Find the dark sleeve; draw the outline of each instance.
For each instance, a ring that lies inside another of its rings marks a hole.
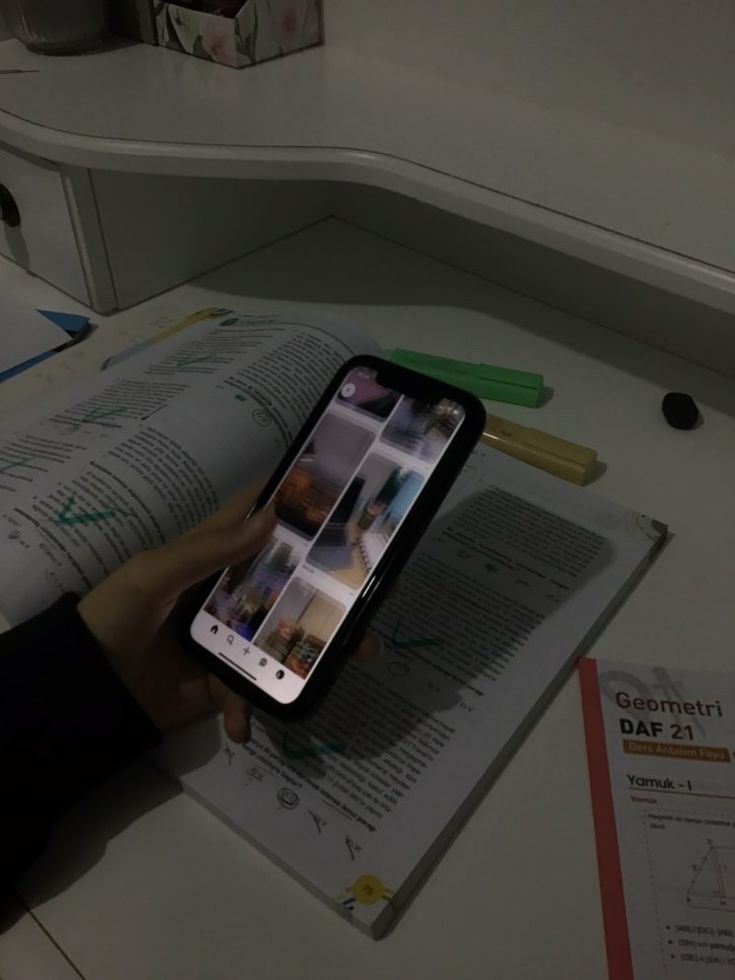
[[[121,768],[128,760],[161,741],[158,731],[111,668],[76,611],[77,596],[66,595],[46,611],[18,627],[0,635],[0,899],[6,895],[47,843],[55,820],[108,775]]]

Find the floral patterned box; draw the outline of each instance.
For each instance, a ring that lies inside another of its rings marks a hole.
[[[154,8],[159,43],[163,46],[232,67],[241,68],[321,43],[322,21],[321,0],[183,0],[179,3],[155,1]]]

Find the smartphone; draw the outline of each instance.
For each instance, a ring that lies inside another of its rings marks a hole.
[[[483,431],[486,414],[480,401],[468,392],[372,356],[361,356],[348,361],[337,373],[258,499],[253,512],[274,500],[277,523],[271,539],[261,553],[244,563],[230,567],[205,587],[205,597],[189,626],[198,657],[229,686],[271,713],[293,715],[311,708],[326,691],[354,645],[363,634],[377,603],[410,555]]]

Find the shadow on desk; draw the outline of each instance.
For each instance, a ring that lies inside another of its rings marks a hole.
[[[379,317],[381,307],[416,307],[417,315],[416,347],[422,346],[421,307],[474,310],[658,385],[664,391],[689,389],[692,364],[653,346],[656,337],[647,335],[649,343],[638,342],[604,325],[603,317],[587,310],[590,321],[563,311],[561,298],[548,297],[545,303],[453,266],[451,243],[444,245],[444,262],[336,219],[328,219],[250,255],[244,268],[233,262],[197,280],[197,285],[216,294],[242,295],[244,311],[252,298],[331,306],[343,304],[372,306]],[[735,417],[735,386],[732,379],[711,371],[701,390],[691,392],[695,399]],[[687,321],[674,326],[672,310],[669,335],[680,337],[695,332],[704,314],[701,306],[676,298],[677,318]],[[626,278],[619,288],[627,306],[615,312],[620,321],[633,322],[647,300],[634,290],[645,288]],[[548,383],[561,389],[563,381],[539,358],[531,335],[528,362],[508,366],[545,373]],[[577,261],[573,273],[588,280],[587,293],[593,293],[600,270]],[[718,331],[732,330],[732,320],[721,313]],[[503,364],[502,354],[487,359]],[[537,248],[530,243],[523,244],[525,250]],[[304,236],[308,236],[309,248],[304,248]],[[611,294],[609,283],[603,295]]]
[[[161,806],[179,794],[180,790],[146,761],[142,760],[129,766],[116,776],[106,781],[89,796],[72,809],[56,826],[49,846],[21,881],[17,891],[30,907],[44,903],[61,893],[90,870],[101,859],[110,843],[129,826],[145,814]],[[160,846],[166,847],[166,841],[161,839]]]

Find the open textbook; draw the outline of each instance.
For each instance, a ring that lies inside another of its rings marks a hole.
[[[167,740],[158,762],[198,799],[346,917],[377,937],[385,932],[565,675],[666,538],[666,527],[488,449],[479,446],[373,624],[384,643],[381,655],[366,664],[349,664],[321,707],[304,723],[279,723],[260,714],[253,722],[253,740],[245,747],[229,744],[216,721],[208,718]],[[331,320],[297,317],[253,317],[221,313],[147,349],[36,409],[22,423],[0,431],[0,608],[12,622],[24,619],[67,590],[84,591],[133,553],[191,527],[244,483],[274,466],[338,364],[356,352],[377,352],[371,339]]]
[[[79,381],[62,395],[54,394],[19,420],[0,422],[0,610],[12,624],[33,614],[66,591],[84,592],[140,549],[152,547],[194,526],[245,485],[266,476],[287,448],[329,380],[343,362],[357,353],[379,353],[377,345],[368,337],[334,320],[224,314],[198,323],[88,379]]]

